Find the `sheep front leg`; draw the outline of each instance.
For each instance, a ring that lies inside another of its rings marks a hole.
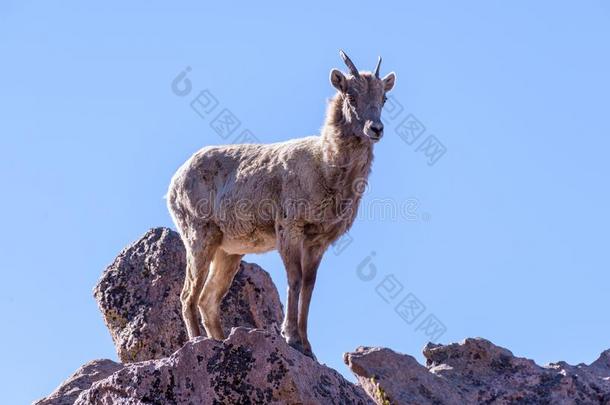
[[[287,292],[287,302],[285,318],[282,328],[282,333],[288,344],[300,351],[302,351],[302,347],[298,330],[298,305],[301,287],[301,271],[299,266],[294,264],[290,266],[286,266],[288,283]]]
[[[308,339],[307,330],[308,314],[313,291],[316,279],[317,271],[323,255],[325,248],[318,246],[303,249],[301,260],[302,274],[302,281],[299,304],[298,315],[298,328],[299,334],[303,347],[303,353],[308,356],[316,359]]]
[[[298,331],[298,305],[301,288],[301,281],[300,250],[289,237],[283,237],[281,234],[278,238],[278,250],[283,261],[287,274],[287,279],[288,285],[287,290],[286,311],[284,321],[282,327],[282,334],[289,345],[302,352],[301,340]]]

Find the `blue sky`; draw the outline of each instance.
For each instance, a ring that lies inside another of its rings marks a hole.
[[[610,92],[610,7],[602,2],[478,2],[308,2],[300,5],[239,3],[229,6],[222,3],[106,2],[88,7],[78,2],[44,3],[4,1],[0,4],[0,134],[3,231],[0,236],[3,281],[0,285],[2,367],[0,371],[5,403],[24,403],[49,393],[80,365],[94,358],[116,358],[112,343],[92,296],[92,289],[102,271],[122,249],[153,226],[172,226],[162,197],[176,168],[200,146],[225,143],[209,125],[214,116],[200,117],[188,105],[194,97],[207,88],[222,107],[228,109],[242,122],[238,131],[248,129],[264,143],[317,133],[322,123],[326,99],[334,94],[327,77],[331,67],[343,68],[337,49],[344,48],[361,69],[373,69],[378,54],[384,57],[382,72],[396,71],[398,77],[392,99],[403,107],[397,118],[385,116],[386,135],[378,145],[365,205],[385,198],[397,206],[409,205],[410,217],[361,217],[350,232],[351,241],[342,252],[328,251],[321,266],[310,315],[310,337],[318,359],[348,375],[341,354],[362,345],[386,346],[422,359],[420,351],[428,339],[420,323],[428,318],[443,324],[442,344],[480,335],[540,363],[563,359],[571,363],[592,362],[610,343],[609,282],[607,246],[610,225],[608,96]],[[246,257],[269,270],[284,300],[285,274],[277,253]],[[411,146],[401,138],[401,124],[411,114],[426,130]],[[171,81],[189,65],[193,92],[181,98],[171,91]],[[416,320],[404,321],[394,308],[406,297],[425,307]],[[432,165],[418,146],[432,135],[447,151]]]

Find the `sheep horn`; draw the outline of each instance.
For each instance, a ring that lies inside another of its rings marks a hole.
[[[349,69],[351,74],[356,78],[360,77],[359,73],[357,69],[351,60],[345,53],[343,50],[340,50],[340,55],[342,59]]]
[[[380,68],[381,63],[382,59],[380,55],[378,58],[378,60],[374,73],[376,78],[379,78]]]

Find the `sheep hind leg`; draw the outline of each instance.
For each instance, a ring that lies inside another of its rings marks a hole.
[[[181,293],[182,313],[184,322],[185,322],[189,338],[190,339],[201,335],[201,330],[197,313],[197,308],[198,298],[202,290],[209,271],[210,263],[215,247],[209,246],[205,248],[195,249],[187,247],[187,270],[184,285]]]
[[[190,274],[189,266],[187,263],[187,272],[180,297],[182,305],[182,312],[183,320],[186,326],[187,332],[189,339],[201,335],[201,332],[197,315],[196,301],[190,298],[191,296],[192,277]]]
[[[240,261],[243,255],[237,254],[229,254],[219,248],[216,251],[211,264],[210,272],[199,297],[198,303],[200,312],[206,332],[207,336],[219,340],[224,340],[224,335],[220,320],[220,305],[224,297],[228,291],[239,268]]]

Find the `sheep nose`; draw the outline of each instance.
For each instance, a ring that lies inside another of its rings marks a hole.
[[[372,123],[370,129],[374,132],[377,137],[381,137],[384,128],[383,123]]]

